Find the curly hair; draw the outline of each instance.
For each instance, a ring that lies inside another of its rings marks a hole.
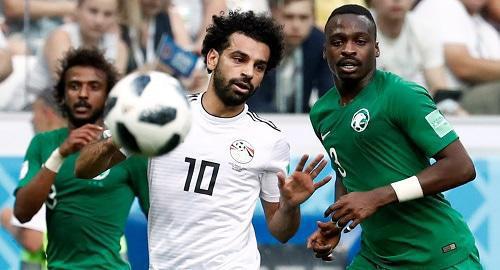
[[[118,80],[119,74],[111,63],[106,60],[102,51],[95,49],[77,48],[79,49],[70,49],[61,61],[61,67],[59,73],[59,79],[54,88],[54,97],[62,113],[66,115],[64,101],[65,97],[66,79],[66,74],[70,68],[77,66],[92,67],[98,70],[102,71],[106,74],[107,88],[107,92],[108,94]]]
[[[239,11],[229,11],[226,16],[222,12],[220,16],[212,16],[213,23],[207,28],[206,35],[203,42],[203,47],[201,52],[206,65],[206,56],[211,49],[215,49],[220,54],[224,50],[229,47],[229,37],[234,33],[241,33],[255,40],[266,44],[270,50],[270,58],[267,64],[266,72],[276,67],[279,63],[283,55],[284,47],[282,26],[278,25],[271,17],[264,14],[256,14],[252,11],[241,12]],[[208,70],[209,74],[212,71]]]

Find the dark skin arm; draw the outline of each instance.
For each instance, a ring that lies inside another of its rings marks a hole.
[[[106,139],[94,142],[83,148],[76,162],[75,169],[75,175],[79,178],[84,178],[89,179],[94,177],[98,175],[104,171],[112,167],[118,163],[126,159],[125,155],[123,155],[117,147],[112,142],[111,137]]]
[[[334,222],[330,221],[329,222],[325,222],[317,221],[318,229],[308,238],[307,243],[307,248],[312,249],[316,257],[321,259],[325,261],[329,261],[333,260],[332,253],[334,249],[338,244],[340,240],[341,236],[341,229],[336,226]],[[337,172],[336,175],[337,175],[335,183],[335,201],[348,193],[345,187],[342,182],[343,179],[340,173]]]
[[[43,166],[29,183],[17,191],[14,207],[14,214],[18,220],[22,223],[29,221],[35,215],[46,200],[48,196],[57,174]],[[102,131],[102,127],[92,124],[88,124],[71,131],[67,139],[60,145],[59,150],[61,156],[65,157],[78,151],[85,145],[92,141],[96,140],[100,135]]]
[[[353,222],[349,225],[351,229],[355,227],[368,217],[375,213],[379,208],[391,203],[397,202],[397,196],[391,185],[388,185],[365,192],[355,192],[340,194],[346,190],[336,192],[336,196],[341,195],[325,212],[325,217],[331,215],[333,221],[326,223],[319,224],[319,229],[308,239],[308,247],[313,249],[317,257],[327,261],[331,260],[331,253],[338,242],[342,228],[346,226],[349,222]],[[453,188],[464,184],[475,178],[475,172],[474,165],[460,141],[456,140],[434,156],[436,163],[417,174],[420,184],[425,195],[433,195]],[[344,232],[351,231],[346,228]],[[340,227],[335,226],[336,222]]]
[[[467,183],[475,178],[475,170],[472,161],[460,141],[456,140],[439,152],[433,157],[437,162],[417,174],[424,195],[433,195]],[[349,226],[351,229],[355,227],[368,217],[375,213],[379,208],[391,203],[398,202],[397,197],[395,192],[391,185],[387,185],[365,192],[352,192],[341,197],[325,211],[325,216],[332,215],[332,220],[338,221],[338,224],[343,227],[352,222]]]

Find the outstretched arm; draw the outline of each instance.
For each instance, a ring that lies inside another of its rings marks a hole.
[[[76,162],[75,169],[75,175],[79,178],[85,178],[89,179],[96,176],[120,162],[126,159],[126,156],[115,146],[110,137],[102,140],[92,143],[83,148]]]
[[[287,242],[296,232],[300,223],[300,204],[307,200],[316,190],[330,181],[331,176],[328,176],[315,184],[313,181],[328,163],[323,159],[323,155],[319,155],[304,169],[308,156],[304,155],[301,159],[295,170],[287,179],[282,173],[278,173],[278,186],[280,190],[280,203],[273,203],[262,200],[263,205],[269,230],[273,236],[283,243]]]
[[[421,188],[421,195],[414,198],[426,195],[433,195],[467,183],[475,178],[475,172],[474,165],[460,141],[458,139],[433,156],[436,162],[416,175],[416,178],[411,177],[410,186],[411,191]],[[339,225],[343,227],[352,222],[345,230],[350,231],[365,219],[373,214],[378,208],[391,203],[401,201],[406,196],[407,192],[401,193],[401,190],[395,190],[394,184],[384,186],[365,192],[352,192],[342,197],[325,211],[325,216],[332,214],[332,220],[336,220]]]

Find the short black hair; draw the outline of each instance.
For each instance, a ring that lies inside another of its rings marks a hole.
[[[84,48],[79,48],[75,49],[70,49],[65,55],[61,62],[61,67],[59,73],[58,72],[59,78],[54,89],[54,96],[64,116],[66,114],[64,101],[65,97],[66,78],[66,74],[69,69],[76,66],[91,67],[103,71],[106,75],[107,85],[107,92],[108,94],[118,80],[119,74],[111,63],[106,60],[103,52],[95,48],[90,49]]]
[[[332,12],[327,20],[325,24],[324,32],[326,32],[327,29],[326,29],[329,22],[334,16],[345,14],[353,14],[363,16],[367,18],[372,24],[373,29],[372,29],[376,39],[377,35],[376,26],[376,24],[374,19],[370,11],[366,8],[362,6],[354,4],[348,4],[339,7],[332,11]]]
[[[205,63],[208,52],[213,49],[220,53],[229,46],[229,37],[234,33],[240,33],[255,40],[266,44],[270,49],[270,57],[267,65],[266,72],[277,66],[281,60],[284,51],[283,34],[282,26],[278,25],[272,18],[264,13],[260,14],[256,14],[252,11],[241,12],[236,10],[234,11],[229,11],[227,15],[223,13],[219,16],[212,16],[213,23],[207,28],[206,35],[203,42],[202,53]],[[209,74],[212,71],[208,70]]]

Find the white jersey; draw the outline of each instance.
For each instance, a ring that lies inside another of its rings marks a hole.
[[[260,259],[253,227],[251,221],[258,198],[271,202],[279,202],[279,192],[276,173],[280,171],[286,172],[289,161],[290,148],[283,135],[271,122],[262,119],[248,110],[246,105],[243,112],[233,118],[221,118],[213,116],[206,112],[201,104],[202,93],[190,96],[193,120],[191,129],[184,142],[171,152],[165,155],[151,159],[149,171],[150,191],[150,207],[148,219],[150,269],[260,269]]]

